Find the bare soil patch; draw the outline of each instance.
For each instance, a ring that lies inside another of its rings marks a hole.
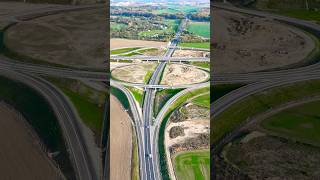
[[[64,65],[85,68],[93,68],[106,69],[105,50],[105,38],[107,32],[105,26],[105,14],[103,9],[95,9],[93,10],[87,10],[63,13],[39,18],[18,24],[8,29],[5,36],[5,44],[10,50],[22,55],[47,62]]]
[[[119,80],[128,82],[137,83],[144,83],[145,78],[147,74],[153,72],[154,68],[155,70],[156,64],[154,63],[142,63],[138,64],[134,64],[127,66],[116,68],[111,72],[112,76],[113,77]]]
[[[209,109],[195,105],[191,103],[188,103],[177,110],[171,115],[169,123],[166,128],[165,135],[166,146],[170,149],[170,152],[174,153],[178,151],[187,150],[191,150],[204,148],[208,148],[209,144],[209,139],[208,137],[210,132],[209,115]]]
[[[214,60],[212,65],[216,70],[217,73],[224,73],[247,72],[264,70],[282,67],[301,62],[308,56],[315,46],[313,39],[308,35],[295,27],[283,24],[279,22],[268,19],[262,18],[216,9],[213,15],[214,19],[213,32],[215,32],[215,37],[213,41],[213,47],[215,51],[213,55]]]
[[[210,52],[200,51],[184,50],[175,50],[174,55],[173,53],[173,57],[210,57]]]
[[[110,39],[110,48],[113,49],[129,47],[155,47],[159,48],[164,47],[167,45],[167,42],[148,41],[142,40],[133,40],[117,38],[114,38]]]
[[[115,180],[131,180],[131,169],[132,147],[132,128],[129,115],[125,112],[121,105],[113,95],[110,98],[111,109],[110,110],[111,114],[110,129],[110,164],[113,164],[110,168],[110,179]]]
[[[163,73],[163,77],[160,84],[173,85],[191,84],[203,82],[209,79],[209,74],[206,72],[202,70],[189,66],[181,64],[170,63],[172,64],[167,64],[167,65]]]
[[[0,138],[1,136],[0,145],[1,149],[0,154],[0,159],[1,179],[21,179],[28,180],[41,179],[52,180],[65,179],[61,176],[61,172],[54,166],[53,161],[50,160],[46,153],[42,150],[40,140],[35,133],[23,118],[21,114],[20,114],[10,107],[2,102],[0,102]]]

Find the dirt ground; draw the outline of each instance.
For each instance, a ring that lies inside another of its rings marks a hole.
[[[163,77],[161,81],[161,84],[172,85],[176,85],[191,84],[203,82],[209,79],[209,75],[208,73],[204,71],[190,66],[179,64],[171,63],[166,66],[164,71],[163,73]]]
[[[131,168],[132,146],[132,129],[128,114],[123,110],[119,101],[112,95],[110,98],[111,109],[110,110],[111,114],[110,131],[110,164],[113,164],[110,168],[110,179],[115,180],[131,180]]]
[[[200,134],[208,134],[210,131],[209,115],[209,111],[207,108],[196,106],[198,105],[193,105],[192,103],[188,103],[175,112],[175,114],[170,117],[170,123],[167,125],[165,133],[165,138],[166,144],[167,146],[171,146],[175,144],[184,143],[187,139],[196,137]],[[182,127],[184,130],[184,135],[175,137],[176,138],[170,138],[170,131],[173,127],[177,127],[176,126]]]
[[[8,48],[20,54],[36,59],[46,61],[52,63],[65,65],[84,68],[88,68],[106,69],[105,50],[105,38],[107,32],[105,26],[105,13],[103,9],[99,9],[89,10],[70,12],[38,18],[30,21],[20,23],[8,29],[5,38],[5,42]]]
[[[133,40],[117,38],[114,38],[110,39],[110,47],[111,49],[115,49],[125,47],[158,47],[158,48],[167,46],[167,42],[148,41],[138,40]]]
[[[23,117],[13,109],[7,105],[0,101],[0,137],[3,137],[0,141],[0,145],[1,149],[0,154],[0,161],[1,179],[7,180],[12,179],[19,179],[30,180],[41,179],[52,180],[65,179],[60,177],[61,172],[56,168],[46,154],[41,148],[39,143],[39,139]]]
[[[173,53],[173,57],[210,57],[210,52],[199,51],[185,50],[175,50],[174,55]]]
[[[113,77],[119,80],[135,83],[144,83],[144,80],[148,72],[149,71],[155,69],[156,65],[157,64],[153,63],[145,62],[147,63],[134,64],[127,66],[116,68],[111,72],[112,76]]]
[[[217,73],[225,73],[246,72],[257,71],[281,67],[300,62],[314,49],[315,45],[311,37],[296,28],[268,19],[255,17],[227,11],[216,9],[213,15],[214,19],[213,32],[215,32],[215,37],[213,40],[213,47],[215,50],[214,54],[212,55],[213,59],[212,67],[214,67]]]

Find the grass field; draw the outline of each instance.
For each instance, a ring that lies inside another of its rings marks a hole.
[[[210,23],[208,22],[199,22],[193,21],[189,23],[187,27],[187,30],[191,33],[207,38],[210,38]]]
[[[292,138],[299,141],[306,143],[316,144],[320,145],[320,113],[319,109],[320,105],[320,101],[316,101],[285,110],[267,119],[262,122],[262,126],[266,129],[275,132],[281,136]]]
[[[111,54],[113,55],[125,53],[139,49],[141,48],[139,47],[135,47],[131,48],[123,48],[119,49],[111,50]]]
[[[178,180],[209,180],[210,178],[210,154],[209,150],[205,150],[207,151],[194,151],[178,153],[174,158],[174,166],[176,174]]]
[[[105,93],[97,91],[75,80],[68,79],[48,78],[51,82],[57,86],[69,97],[71,101],[74,105],[80,117],[83,121],[90,129],[94,131],[96,137],[100,137],[102,127],[103,117],[103,106],[105,97]],[[94,99],[90,97],[98,97]]]
[[[179,46],[186,47],[201,48],[210,49],[210,43],[208,42],[198,42],[194,43],[180,43]]]
[[[210,108],[210,93],[206,93],[208,94],[205,94],[194,99],[192,101],[194,104],[205,107]]]
[[[249,117],[253,116],[262,112],[264,112],[270,108],[280,105],[287,102],[303,98],[303,97],[315,95],[320,93],[320,81],[317,80],[310,81],[300,82],[272,89],[267,90],[250,96],[234,104],[229,108],[225,111],[218,115],[215,119],[215,121],[211,121],[211,143],[215,144],[225,135],[229,133]]]

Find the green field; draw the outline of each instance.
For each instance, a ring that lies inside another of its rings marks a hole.
[[[205,107],[210,108],[210,93],[208,93],[203,95],[202,95],[192,100],[193,103],[199,106],[201,106]]]
[[[234,104],[225,111],[218,115],[215,119],[215,121],[211,121],[211,143],[216,144],[225,135],[229,133],[238,126],[249,117],[251,117],[260,113],[268,110],[272,107],[275,107],[284,103],[291,101],[318,94],[320,94],[320,81],[317,80],[310,81],[300,82],[288,85],[267,90],[250,96]]]
[[[188,47],[199,48],[210,49],[210,43],[208,42],[197,42],[195,43],[181,43],[178,45],[184,47]]]
[[[193,21],[188,24],[187,29],[189,32],[194,34],[197,35],[207,38],[210,38],[210,23],[208,22],[199,22]]]
[[[315,101],[317,102],[313,102],[297,106],[283,111],[263,121],[262,125],[266,129],[275,132],[281,136],[292,138],[299,141],[306,143],[316,144],[320,145],[320,113],[319,109],[320,105],[320,101]]]
[[[174,158],[174,162],[173,162],[176,175],[178,180],[209,180],[210,178],[210,152],[211,151],[208,150],[204,151],[194,151],[178,153]]]
[[[111,50],[111,54],[116,55],[117,54],[121,54],[136,50],[142,48],[140,47],[135,47],[133,48],[123,48],[119,49]]]

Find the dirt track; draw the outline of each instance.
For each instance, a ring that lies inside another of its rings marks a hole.
[[[216,9],[213,15],[214,19],[213,32],[215,32],[215,39],[213,39],[213,48],[216,50],[213,54],[213,66],[216,70],[217,73],[227,73],[244,72],[257,71],[286,66],[291,64],[298,63],[304,59],[313,49],[315,45],[311,37],[296,28],[267,19],[249,16],[227,11]]]
[[[121,105],[115,97],[111,95],[110,100],[111,107],[110,110],[111,114],[110,131],[110,164],[112,165],[110,169],[110,179],[115,180],[131,180],[131,169],[132,147],[132,130],[131,125],[128,114],[122,109]]]
[[[6,180],[23,180],[43,180],[41,179],[50,180],[57,180],[62,178],[59,178],[60,171],[56,169],[45,153],[40,149],[39,140],[36,136],[32,129],[26,124],[26,120],[18,113],[10,107],[9,107],[2,102],[0,102],[0,138],[1,136],[0,145],[1,149],[0,154],[0,167],[1,179]]]

